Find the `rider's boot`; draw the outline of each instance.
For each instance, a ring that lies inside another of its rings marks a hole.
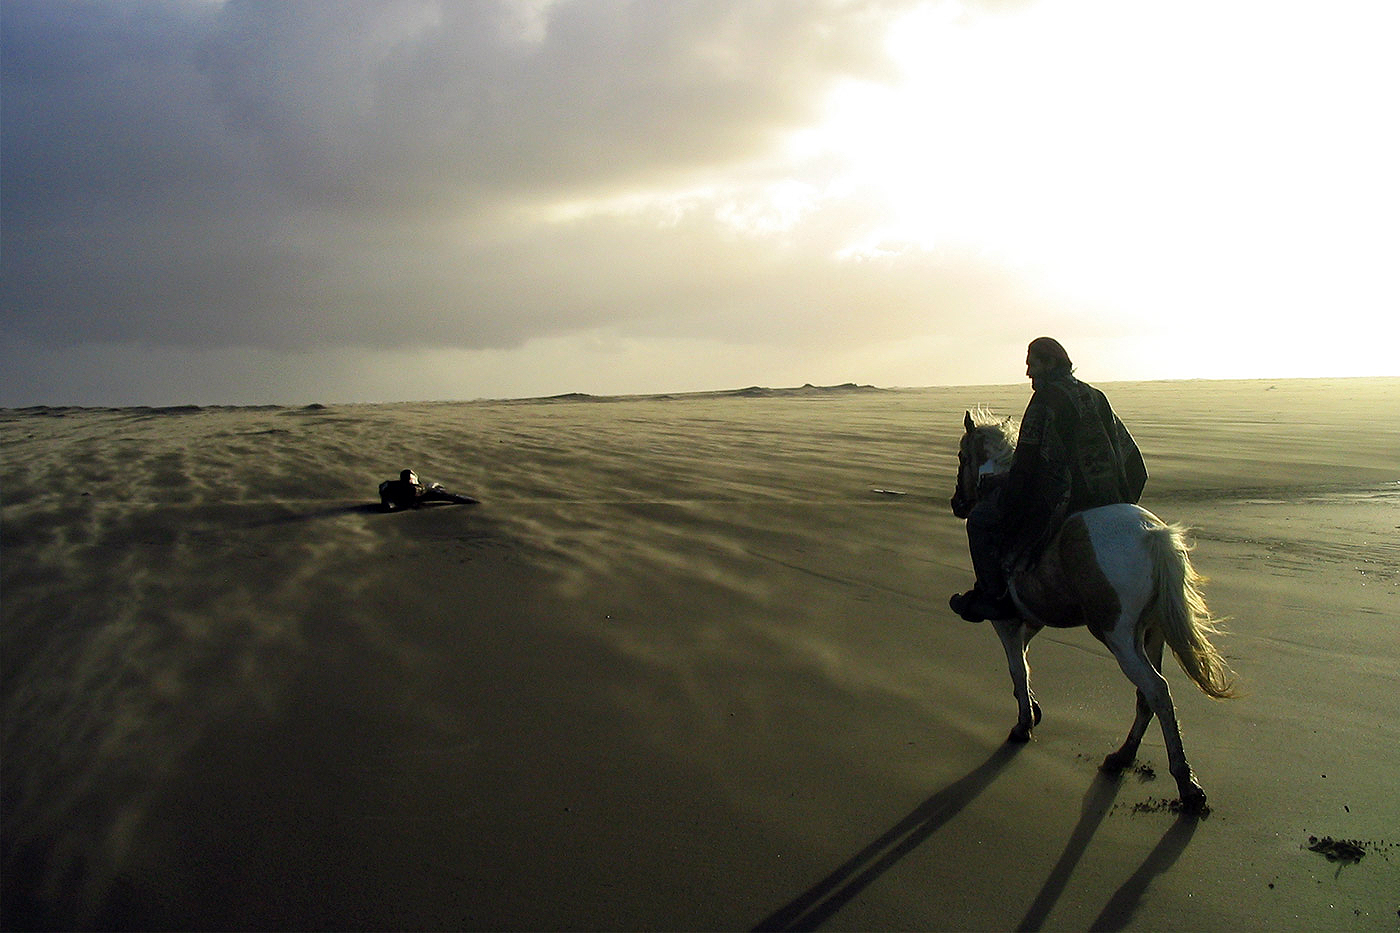
[[[986,592],[979,583],[966,593],[954,594],[949,601],[950,608],[966,621],[975,623],[990,619],[997,620],[1015,618],[1018,613],[1014,603],[1006,592],[997,598]]]

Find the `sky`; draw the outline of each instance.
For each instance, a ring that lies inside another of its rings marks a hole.
[[[931,0],[110,0],[6,0],[0,7],[0,405],[295,404],[650,393],[852,382],[893,387],[1022,382],[1026,342],[1045,333],[1062,340],[1085,380],[1400,375],[1400,106],[1400,5],[1390,0]]]

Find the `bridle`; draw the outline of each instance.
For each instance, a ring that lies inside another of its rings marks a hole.
[[[965,520],[977,502],[977,483],[975,479],[969,482],[967,478],[967,470],[980,470],[980,463],[972,463],[965,449],[966,443],[959,442],[959,464],[956,487],[950,504],[955,517]],[[971,437],[973,448],[981,448],[975,431],[968,431],[964,439]],[[968,490],[970,486],[970,496]]]

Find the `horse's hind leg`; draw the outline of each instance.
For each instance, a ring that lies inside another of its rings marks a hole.
[[[1018,619],[1006,620],[996,620],[992,622],[1000,638],[1006,655],[1014,693],[1018,706],[1018,720],[1008,736],[1007,742],[1023,743],[1030,740],[1034,726],[1039,724],[1042,717],[1041,710],[1029,686],[1029,667],[1026,655],[1026,650],[1030,640],[1038,630],[1027,626]]]
[[[1121,620],[1118,630],[1124,633],[1108,642],[1125,675],[1135,684],[1148,709],[1160,720],[1168,757],[1169,770],[1177,782],[1179,795],[1185,810],[1196,813],[1205,805],[1206,795],[1195,779],[1186,757],[1168,684],[1158,669],[1149,660],[1145,650],[1131,633],[1131,621]],[[1140,712],[1134,724],[1135,731],[1141,718]],[[1130,732],[1129,741],[1134,739]]]
[[[1141,742],[1154,715],[1152,708],[1141,689],[1136,690],[1136,715],[1127,737],[1120,748],[1106,757],[1101,766],[1102,771],[1116,773],[1132,765],[1135,760]],[[1160,673],[1163,654],[1163,640],[1160,634],[1154,630],[1148,634],[1145,650],[1145,655],[1155,669]]]

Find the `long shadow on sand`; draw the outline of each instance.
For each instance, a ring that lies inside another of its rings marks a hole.
[[[1166,872],[1175,862],[1189,843],[1199,824],[1199,816],[1184,814],[1178,817],[1134,874],[1120,887],[1090,927],[1090,931],[1118,931],[1127,927],[1140,900],[1155,877]]]
[[[1121,786],[1121,775],[1099,772],[1085,795],[1080,818],[1063,851],[1031,906],[1017,928],[1018,933],[1039,930],[1065,889],[1076,866],[1084,854],[1098,827],[1110,809]]]
[[[267,517],[251,523],[252,527],[292,524],[302,522],[353,514],[380,514],[384,510],[376,503],[365,503],[355,505],[331,507],[303,512],[293,512]]]
[[[402,515],[412,510],[405,509],[389,513],[378,502],[330,507],[302,512],[289,512],[285,514],[270,516],[250,523],[248,527],[260,527],[291,524],[354,514],[375,515]],[[461,504],[442,501],[423,502],[415,508],[420,511],[424,511]]]
[[[1121,775],[1100,772],[1086,793],[1080,818],[1063,851],[1033,903],[1016,929],[1020,933],[1040,930],[1066,888],[1075,868],[1083,856],[1103,819],[1110,810],[1121,786]],[[1121,930],[1128,924],[1150,882],[1174,863],[1186,846],[1198,825],[1198,817],[1184,814],[1176,821],[1133,875],[1118,889],[1090,928],[1094,930]]]
[[[814,930],[954,817],[993,782],[996,776],[1012,759],[1022,746],[1008,743],[1001,746],[982,764],[962,778],[930,797],[906,817],[807,891],[757,924],[753,931],[793,931]]]

